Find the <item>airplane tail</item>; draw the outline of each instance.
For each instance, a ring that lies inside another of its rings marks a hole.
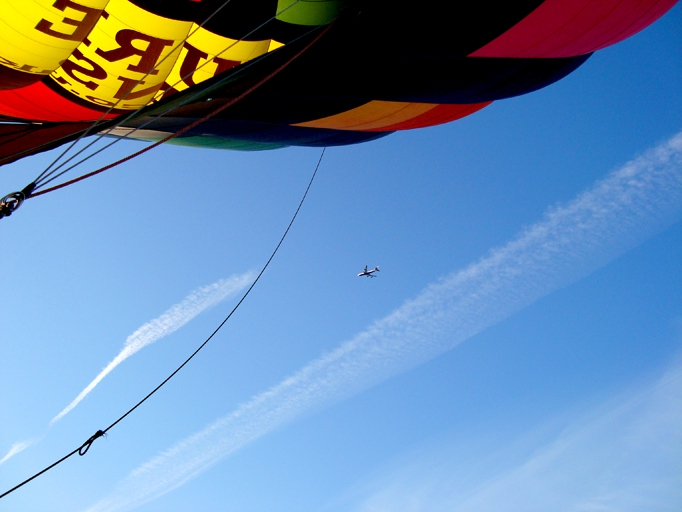
[[[377,266],[376,265],[374,270],[376,271],[379,271],[379,267]]]

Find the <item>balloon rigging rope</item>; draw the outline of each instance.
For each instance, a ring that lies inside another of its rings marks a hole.
[[[112,105],[96,120],[85,130],[80,134],[78,138],[74,141],[56,157],[34,181],[37,185],[42,178],[49,176],[83,151],[99,140],[99,137],[94,141],[64,162],[51,172],[48,171],[60,160],[81,140],[85,137],[101,123],[106,116],[130,94],[136,86],[140,84],[155,70],[188,40],[188,38],[201,28],[224,8],[231,0],[227,0],[211,13],[197,28],[190,32],[166,55],[157,63],[135,84],[120,98]],[[124,122],[145,107],[143,106],[134,111],[120,122]]]
[[[138,85],[178,48],[188,40],[198,29],[202,27],[224,7],[231,1],[227,0],[195,29],[180,42],[127,92],[86,129],[48,166],[34,182],[45,177],[45,173],[81,140],[103,121],[105,116],[110,113],[113,109],[131,93],[134,88]],[[238,43],[243,41],[252,34],[302,0],[294,0],[290,5],[278,12],[272,17],[248,33],[232,43],[192,71],[183,76],[170,87],[174,87],[204,67],[212,62]],[[148,105],[143,105],[126,116],[116,119],[116,124],[107,129],[104,134],[100,134],[95,140],[84,147],[48,174],[51,175],[113,130],[134,116]],[[125,139],[142,127],[138,127],[118,139]],[[69,170],[90,158],[102,150],[98,151],[69,168]],[[19,156],[31,150],[27,149],[14,155]],[[47,144],[43,144],[35,147],[40,148]],[[178,107],[186,104],[182,103]]]
[[[239,95],[194,122],[140,150],[91,172],[60,184],[40,191],[33,191],[26,199],[39,196],[65,187],[106,171],[145,153],[158,146],[181,135],[220,113],[235,104],[265,83],[285,68],[294,60],[302,54],[326,33],[330,26],[328,25],[313,39],[269,74],[259,80]],[[57,175],[42,183],[43,186],[72,168],[63,171]],[[97,152],[102,151],[121,140],[117,139]],[[161,114],[164,115],[182,105],[179,105]],[[83,160],[84,161],[98,153],[94,153]],[[162,116],[157,116],[152,120],[156,120]]]
[[[257,276],[238,302],[229,313],[215,329],[195,351],[167,377],[150,392],[126,412],[103,430],[99,430],[84,443],[57,461],[0,495],[0,499],[8,495],[51,469],[77,453],[82,456],[86,454],[94,441],[104,435],[139,407],[160,389],[199,353],[227,322],[241,305],[260,279],[280,248],[295,221],[313,183],[327,148],[324,148],[321,153],[304,193],[287,227],[273,251]]]
[[[305,200],[319,168],[326,149],[324,148],[301,200],[282,237],[258,275],[237,304],[211,334],[188,358],[154,389],[124,414],[104,430],[99,430],[79,447],[18,485],[0,495],[1,499],[77,453],[81,456],[85,455],[94,441],[103,436],[153,395],[184,367],[218,332],[231,317],[250,293],[265,271],[278,251],[294,222]],[[35,191],[26,197],[28,198],[44,194],[83,180],[117,166],[142,154],[190,130],[233,105],[262,85],[286,67],[324,35],[329,28],[329,24],[314,38],[277,68],[241,93],[203,117],[143,149],[87,174],[53,187],[40,191]],[[138,113],[143,107],[130,114],[60,165],[55,169],[49,170],[60,159],[79,141],[95,128],[115,106],[117,102],[86,130],[63,152],[50,165],[35,181],[40,187],[57,178],[88,159],[147,125],[150,121],[135,129],[54,176],[51,176],[67,163],[90,147],[108,133]],[[235,42],[198,68],[180,79],[175,85],[179,83],[239,42]],[[189,98],[159,115],[154,120],[159,118],[195,99],[200,93]],[[249,33],[244,38],[253,33],[301,0],[296,0],[287,7]],[[226,0],[212,15],[203,22],[202,26],[231,0]],[[292,43],[313,32],[317,27],[293,40]],[[255,60],[240,68],[239,73],[254,64]],[[175,47],[184,43],[184,40]]]
[[[36,189],[36,190],[59,177],[110,147],[131,136],[148,125],[157,121],[161,118],[172,112],[176,109],[190,103],[203,94],[203,92],[199,92],[191,96],[184,98],[181,103],[173,106],[140,125],[124,135],[117,138],[105,146],[93,152],[79,161],[49,179],[43,181]],[[155,147],[164,142],[178,136],[213,116],[218,112],[214,112],[197,123],[179,131],[152,146]],[[233,75],[227,76],[215,85],[219,85],[224,81],[231,79],[238,73],[242,73],[255,64],[255,60],[246,64],[242,67]],[[96,142],[112,130],[127,120],[127,117],[117,125],[113,127],[104,134],[99,136],[96,140],[71,157],[66,163]],[[313,32],[317,27],[309,31],[293,40],[290,44],[297,41]],[[87,177],[99,173],[98,172],[87,174]],[[55,187],[48,190],[54,190],[61,187]],[[40,193],[33,193],[32,195],[40,195]],[[278,68],[277,72],[283,68]],[[301,54],[299,53],[294,58]],[[74,181],[81,181],[79,179]],[[268,79],[273,76],[272,74]]]
[[[59,155],[45,169],[34,181],[36,189],[45,185],[104,150],[110,147],[118,141],[129,137],[137,131],[153,121],[151,120],[121,137],[115,141],[100,149],[58,174],[53,175],[62,167],[95,144],[115,129],[138,114],[146,105],[140,107],[116,122],[116,124],[98,135],[95,139],[53,169],[52,167],[61,159],[81,140],[94,130],[112,110],[130,94],[134,88],[138,85],[179,48],[197,31],[207,23],[232,0],[226,0],[180,42],[119,99],[85,130]],[[280,15],[293,7],[302,0],[296,0],[284,8],[239,39],[235,41],[192,71],[181,77],[170,87],[172,88],[181,83],[186,79],[219,57],[237,44],[241,42],[275,19]],[[160,117],[175,109],[180,107],[195,98],[191,98],[163,113]],[[251,62],[242,67],[242,71],[250,66]]]

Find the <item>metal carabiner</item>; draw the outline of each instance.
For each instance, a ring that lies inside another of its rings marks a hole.
[[[4,217],[8,217],[21,206],[26,199],[36,187],[35,183],[31,183],[20,191],[11,193],[3,197],[0,201],[0,220]]]

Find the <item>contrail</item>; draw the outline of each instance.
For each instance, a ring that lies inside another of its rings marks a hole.
[[[679,220],[682,213],[682,132],[615,171],[566,205],[553,208],[542,219],[505,246],[496,249],[483,259],[428,286],[419,295],[332,352],[310,363],[292,376],[137,468],[106,497],[90,508],[87,512],[110,512],[135,508],[176,488],[238,449],[307,411],[329,405],[427,361],[527,306],[538,299],[589,274]]]
[[[19,453],[37,442],[37,440],[33,439],[30,440],[14,443],[10,448],[8,452],[0,461],[0,465],[8,460],[15,455]]]
[[[50,426],[61,419],[74,408],[117,366],[126,359],[144,347],[176,331],[206,309],[218,303],[230,295],[241,290],[250,283],[253,277],[251,272],[221,280],[193,291],[181,302],[173,306],[157,318],[143,325],[127,338],[121,351],[81,392],[72,402],[50,421]]]
[[[78,405],[113,369],[126,359],[144,347],[176,331],[206,309],[219,303],[230,295],[238,292],[247,286],[253,279],[253,272],[248,272],[241,275],[235,275],[192,291],[183,301],[173,306],[157,318],[143,325],[127,338],[121,351],[81,392],[72,402],[50,421],[49,427],[62,418]],[[22,451],[40,441],[41,438],[16,443],[11,446],[8,452],[0,461],[0,465]]]

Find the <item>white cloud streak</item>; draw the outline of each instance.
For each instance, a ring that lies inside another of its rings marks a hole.
[[[72,410],[116,367],[125,360],[143,348],[176,331],[205,310],[217,304],[229,296],[245,288],[254,279],[251,272],[221,280],[193,291],[181,302],[174,305],[160,316],[143,325],[127,338],[121,351],[81,392],[73,401],[51,420],[50,425],[54,424]]]
[[[505,246],[494,250],[482,260],[427,287],[419,295],[332,352],[312,362],[293,375],[192,436],[180,442],[136,469],[105,498],[90,508],[88,512],[109,512],[132,509],[174,489],[248,443],[293,419],[305,411],[331,404],[434,358],[488,327],[506,318],[547,294],[585,276],[679,220],[682,210],[682,132],[617,170],[569,203],[550,210],[541,221],[526,230]]]
[[[660,378],[610,400],[591,411],[574,414],[571,422],[547,441],[544,434],[531,433],[522,443],[524,453],[521,457],[514,451],[477,451],[474,456],[467,456],[465,445],[477,444],[477,439],[459,439],[430,449],[366,487],[357,505],[344,508],[358,512],[412,512],[418,510],[461,512],[492,510],[501,512],[588,511],[615,512],[676,512],[682,508],[682,366],[680,359]]]
[[[15,443],[11,446],[8,452],[0,461],[0,465],[1,465],[15,455],[21,452],[30,446],[36,443],[38,441],[34,439],[33,440],[29,440]]]

